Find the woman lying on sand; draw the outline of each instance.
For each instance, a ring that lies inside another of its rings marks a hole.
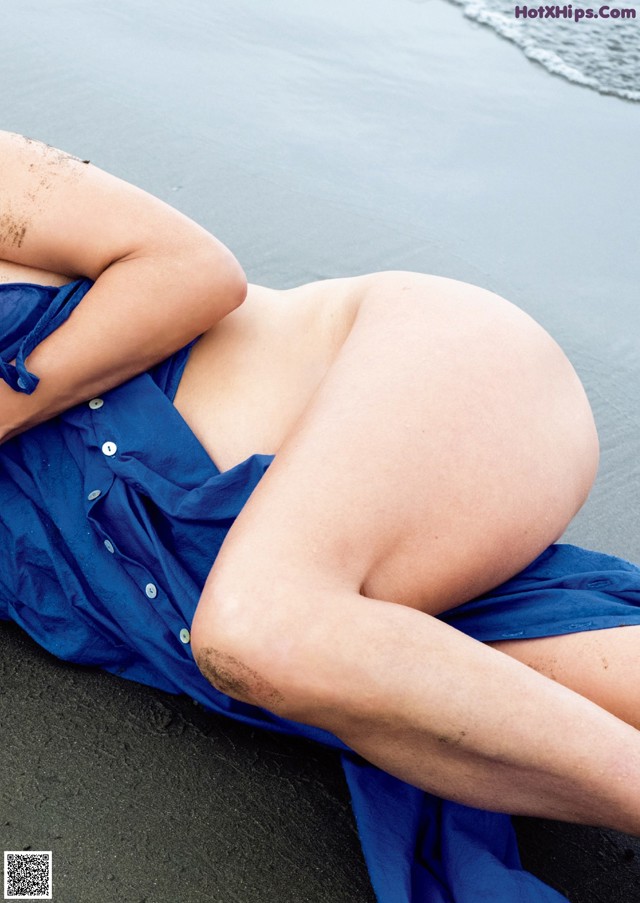
[[[489,291],[444,277],[393,271],[314,283],[283,291],[248,284],[232,254],[206,231],[157,199],[75,157],[10,133],[0,135],[0,318],[5,382],[0,383],[0,610],[61,658],[97,664],[119,674],[192,696],[238,717],[325,740],[420,790],[469,806],[611,827],[640,836],[640,711],[637,707],[640,571],[620,560],[554,544],[586,498],[596,474],[599,447],[589,405],[575,371],[554,341],[528,315]]]

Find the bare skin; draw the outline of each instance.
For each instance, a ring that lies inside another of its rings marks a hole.
[[[249,285],[235,257],[213,236],[161,201],[77,158],[42,143],[0,131],[0,260],[8,261],[0,279],[61,284],[82,274],[95,282],[69,319],[30,353],[28,363],[42,379],[35,393],[25,396],[0,383],[0,443],[146,369],[200,334],[176,398],[176,405],[221,470],[258,451],[278,454],[230,531],[202,593],[191,631],[191,649],[204,675],[228,694],[327,729],[382,768],[443,796],[490,808],[604,825],[640,835],[640,735],[637,729],[637,628],[485,646],[432,617],[513,575],[559,536],[590,490],[597,464],[597,441],[589,407],[576,375],[556,344],[522,312],[485,290],[439,277],[393,272],[315,284],[281,292]]]
[[[361,302],[368,277],[326,280],[282,292],[250,284],[246,304],[210,330],[196,346],[174,401],[221,470],[229,468],[257,450],[275,454],[344,341]],[[640,685],[640,625],[530,640],[511,640],[488,644],[579,693],[635,727],[640,729],[640,707],[631,688]],[[225,679],[218,668],[218,684]]]
[[[613,826],[631,832],[640,831],[640,800],[629,796],[627,788],[640,767],[640,741],[637,731],[576,694],[430,618],[507,578],[558,537],[586,496],[597,465],[597,444],[589,407],[566,358],[541,330],[504,301],[476,288],[433,277],[393,273],[366,277],[353,326],[318,387],[277,448],[278,455],[229,534],[207,584],[193,623],[192,648],[203,671],[219,688],[284,715],[328,728],[373,762],[418,786],[477,805]]]
[[[26,272],[44,270],[65,277],[65,282],[84,275],[94,283],[72,315],[28,356],[41,382],[31,394],[15,392],[2,381],[0,385],[0,443],[80,402],[94,397],[155,364],[206,330],[244,301],[247,279],[231,252],[208,232],[162,201],[86,162],[46,144],[0,130],[0,259],[26,268]]]
[[[610,826],[640,834],[640,795],[634,795],[640,773],[640,734],[620,719],[637,722],[624,683],[634,665],[630,640],[635,628],[599,632],[598,652],[581,659],[585,643],[573,636],[497,644],[503,656],[430,617],[512,576],[560,534],[588,493],[597,465],[597,443],[588,406],[573,371],[555,344],[512,306],[480,289],[436,277],[389,273],[317,284],[281,292],[250,285],[246,302],[205,333],[193,352],[174,402],[218,466],[225,470],[255,451],[279,454],[230,533],[206,587],[193,624],[192,648],[204,673],[225,692],[328,729],[378,765],[426,789],[484,807]],[[0,280],[63,284],[69,278],[11,266],[0,269]],[[621,652],[614,681],[594,656],[614,661]]]
[[[305,407],[343,344],[360,304],[366,278],[361,277],[329,280],[280,291],[249,283],[246,300],[231,316],[226,317],[202,337],[192,351],[179,386],[174,402],[219,468],[225,471],[255,452],[275,454]]]

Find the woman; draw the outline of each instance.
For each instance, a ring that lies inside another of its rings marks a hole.
[[[627,691],[636,667],[631,648],[637,639],[639,578],[636,569],[605,556],[550,548],[589,494],[597,466],[597,439],[588,401],[571,366],[552,339],[528,316],[492,293],[457,281],[399,271],[326,281],[280,292],[247,284],[228,249],[199,227],[161,202],[70,155],[5,132],[1,136],[1,278],[9,284],[12,332],[5,325],[4,380],[0,386],[2,457],[0,536],[7,560],[0,580],[6,611],[56,654],[92,662],[134,679],[188,692],[240,717],[298,731],[352,751],[412,787],[475,807],[607,826],[640,835],[640,737],[634,696]],[[579,610],[568,609],[566,586],[549,586],[573,567],[575,589],[591,588],[594,598]],[[400,899],[368,859],[379,898]],[[548,609],[557,587],[564,607]],[[367,767],[351,755],[351,770]],[[465,631],[464,617],[481,625]]]

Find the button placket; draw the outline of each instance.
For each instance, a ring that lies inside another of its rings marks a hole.
[[[176,624],[176,611],[165,601],[165,595],[155,582],[140,560],[131,559],[125,550],[117,549],[113,541],[105,535],[104,529],[101,529],[103,546],[107,553],[118,556],[123,570],[134,580],[166,624],[173,623],[172,632],[181,647],[189,647],[191,639],[190,630],[185,626],[180,627],[180,622],[185,623],[183,618],[178,615]],[[111,482],[115,477],[114,468],[118,469],[115,457],[119,452],[118,442],[111,438],[105,438],[111,419],[101,420],[91,417],[92,429],[95,444],[94,449],[102,453],[104,464],[98,468],[99,473],[106,468]],[[86,402],[91,412],[98,412],[103,406],[107,410],[104,399],[97,397]],[[105,493],[109,486],[87,493],[94,499]],[[130,484],[134,489],[139,487],[131,480]],[[104,458],[115,458],[107,464]],[[95,523],[100,529],[100,518]],[[103,528],[109,528],[105,521]],[[136,569],[138,574],[136,579]]]
[[[101,442],[98,431],[105,428],[105,420],[97,420],[91,417],[92,431],[98,446],[105,457],[113,457],[117,451],[117,444],[112,440]],[[105,485],[100,489],[94,489],[87,494],[88,501],[94,501],[108,491],[114,479],[114,474],[111,466],[105,464],[99,464],[96,458],[96,473],[105,476]],[[102,543],[106,552],[112,555],[116,555],[116,548],[113,542],[105,536],[100,514],[95,510],[92,514],[90,509],[89,518],[95,530],[102,534]],[[105,405],[105,401],[102,397],[96,396],[86,402],[88,408],[93,412],[100,411]]]

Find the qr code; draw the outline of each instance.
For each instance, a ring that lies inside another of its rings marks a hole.
[[[52,851],[4,851],[4,900],[52,900]]]

